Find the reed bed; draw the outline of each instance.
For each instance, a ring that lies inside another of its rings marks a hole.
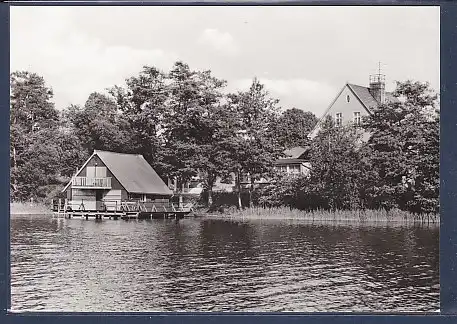
[[[10,214],[13,215],[39,215],[50,214],[51,212],[50,207],[42,203],[19,202],[18,202],[14,202],[10,203]]]
[[[328,211],[324,210],[306,211],[284,207],[270,208],[254,207],[239,210],[233,209],[226,210],[222,213],[209,215],[208,216],[217,218],[247,220],[251,219],[294,220],[319,221],[360,223],[375,223],[379,222],[400,223],[426,223],[439,224],[439,215],[435,214],[429,214],[417,215],[409,212],[396,209],[388,211],[384,210],[360,210],[352,211],[348,210]]]

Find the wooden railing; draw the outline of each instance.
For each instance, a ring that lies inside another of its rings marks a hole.
[[[97,188],[105,188],[110,189],[111,187],[111,177],[99,178],[75,177],[72,177],[72,187],[76,187]]]
[[[170,202],[145,202],[133,200],[125,201],[112,200],[98,201],[88,201],[80,200],[74,201],[66,199],[52,199],[52,210],[55,211],[92,211],[115,212],[143,212],[158,213],[191,212],[193,209],[193,203],[187,203],[179,206]]]

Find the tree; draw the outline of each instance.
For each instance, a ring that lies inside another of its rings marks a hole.
[[[228,135],[230,131],[228,113],[221,104],[223,97],[222,90],[226,82],[213,77],[210,71],[193,71],[187,64],[177,61],[168,73],[164,73],[153,67],[145,66],[139,76],[132,77],[127,80],[127,88],[113,87],[110,92],[122,112],[122,115],[129,123],[132,134],[132,147],[143,154],[148,162],[154,166],[162,177],[176,179],[178,188],[182,186],[194,176],[199,176],[203,182],[204,188],[209,192],[208,199],[211,206],[211,191],[217,177],[226,175],[226,156],[220,144]]]
[[[58,113],[51,101],[53,94],[52,89],[46,85],[44,79],[35,73],[21,71],[19,72],[13,72],[10,79],[11,83],[11,91],[10,102],[11,106],[10,117],[11,124],[21,127],[25,132],[30,133],[39,128],[49,128],[56,127],[58,120]]]
[[[241,181],[243,174],[248,176],[250,180],[249,195],[250,206],[252,206],[252,196],[255,181],[260,179],[265,176],[269,176],[272,170],[273,162],[281,156],[285,148],[279,144],[274,132],[274,126],[277,122],[279,113],[278,100],[270,97],[264,86],[255,77],[249,91],[229,95],[229,102],[234,108],[239,122],[237,132],[237,136],[232,140],[231,151],[233,155],[233,165],[232,169],[236,175],[236,182],[238,190],[238,207],[241,208]]]
[[[11,73],[11,91],[10,100],[11,104],[10,117],[10,125],[11,195],[12,199],[27,199],[31,196],[37,196],[39,188],[55,181],[58,174],[58,165],[55,154],[56,145],[53,141],[58,130],[59,115],[51,101],[53,94],[51,88],[46,85],[44,79],[35,73],[21,71]]]
[[[212,194],[212,190],[218,177],[223,178],[229,177],[232,165],[231,153],[227,144],[236,136],[234,124],[236,116],[227,106],[223,106],[217,105],[210,108],[206,116],[207,120],[207,126],[210,131],[206,133],[207,135],[200,144],[198,158],[195,162],[195,167],[199,170],[199,174],[203,182],[203,186],[208,194],[208,206],[211,207],[213,203]]]
[[[130,133],[129,126],[119,113],[118,107],[114,101],[106,95],[95,92],[90,94],[83,108],[78,106],[72,105],[64,112],[64,116],[69,120],[72,127],[72,132],[76,135],[87,154],[91,154],[95,149],[122,152],[128,153],[130,149]]]
[[[308,146],[310,142],[307,136],[317,122],[317,118],[313,113],[304,111],[296,108],[286,110],[282,113],[274,127],[274,133],[280,145],[289,148],[300,146],[304,147]]]
[[[371,136],[367,144],[370,158],[367,160],[371,169],[370,184],[366,194],[374,207],[390,208],[397,207],[418,213],[431,212],[437,212],[439,207],[439,116],[437,96],[427,83],[407,81],[398,83],[394,95],[399,98],[398,102],[381,106],[364,122],[366,130],[370,132]]]
[[[167,176],[173,178],[177,179],[178,186],[182,186],[193,177],[197,175],[197,170],[193,164],[193,162],[199,154],[198,148],[199,136],[205,136],[201,118],[203,111],[200,102],[198,76],[197,72],[191,71],[188,65],[182,62],[176,62],[172,69],[167,76],[168,80],[167,90],[168,96],[164,113],[164,140],[163,153],[161,157],[161,167]]]
[[[221,144],[230,133],[230,122],[231,114],[220,105],[223,97],[222,90],[226,83],[224,80],[220,80],[212,76],[210,71],[192,71],[186,63],[177,62],[168,75],[168,89],[169,97],[167,101],[164,120],[164,137],[165,141],[163,159],[164,169],[168,169],[168,175],[177,178],[179,183],[184,183],[194,176],[199,176],[203,183],[204,188],[208,193],[208,205],[212,206],[212,189],[217,178],[226,174],[226,154]]]
[[[64,182],[68,182],[74,174],[77,169],[90,157],[90,153],[84,150],[83,146],[79,139],[71,130],[67,128],[61,127],[55,136],[54,141],[57,145],[57,151],[56,153],[58,158],[59,172],[62,177]]]
[[[110,93],[115,100],[117,105],[122,112],[122,117],[129,125],[131,151],[140,152],[151,165],[159,169],[159,173],[163,173],[160,162],[160,155],[162,154],[164,118],[166,106],[166,102],[169,97],[168,89],[165,83],[167,79],[167,75],[154,67],[148,66],[144,66],[142,71],[136,76],[131,77],[126,81],[127,85],[126,89],[117,86],[110,89]]]
[[[278,172],[272,176],[268,184],[263,187],[259,189],[259,205],[270,208],[273,207],[289,206],[291,208],[298,208],[298,202],[296,198],[298,193],[301,186],[300,180],[303,180],[304,176],[296,177],[292,177],[286,174],[280,173]]]
[[[361,159],[359,148],[360,137],[362,134],[359,129],[350,126],[336,127],[330,117],[324,122],[321,130],[311,144],[310,157],[311,168],[309,183],[300,189],[310,201],[320,201],[321,208],[333,210],[342,209],[357,209],[363,206],[360,201],[361,182],[364,178],[364,168],[362,168]]]

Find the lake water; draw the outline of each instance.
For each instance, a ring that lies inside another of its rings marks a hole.
[[[11,216],[11,288],[12,310],[121,311],[294,311],[302,312],[343,311],[435,311],[439,309],[439,226],[352,226],[332,224],[313,224],[295,221],[231,221],[203,219],[124,221],[105,220],[55,219],[49,216]]]

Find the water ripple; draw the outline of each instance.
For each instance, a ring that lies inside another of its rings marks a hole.
[[[188,219],[177,222],[168,220],[138,221],[95,221],[53,219],[49,217],[13,217],[11,223],[11,286],[13,310],[108,311],[297,311],[302,312],[325,311],[384,311],[389,312],[412,311],[436,311],[439,307],[439,260],[438,227],[357,227],[276,222],[236,222]]]

